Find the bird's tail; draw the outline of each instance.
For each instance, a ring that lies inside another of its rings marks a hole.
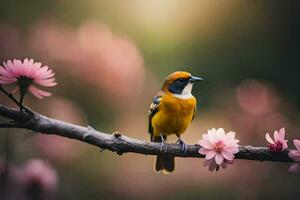
[[[162,170],[164,174],[165,173],[172,173],[170,172],[174,171],[175,167],[175,160],[173,156],[165,155],[158,155],[156,159],[155,166],[155,171],[159,172],[160,171]]]
[[[167,155],[161,154],[163,155],[158,155],[156,158],[154,170],[157,172],[162,171],[167,174],[167,173],[171,173],[175,168],[175,160],[173,156]],[[161,142],[161,138],[159,137],[153,137],[152,136],[151,141],[156,142]]]

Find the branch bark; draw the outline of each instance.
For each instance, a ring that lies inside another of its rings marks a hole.
[[[0,115],[11,120],[8,122],[0,123],[0,128],[16,128],[27,129],[45,134],[53,134],[81,141],[98,147],[102,149],[106,149],[117,153],[120,155],[124,153],[137,153],[147,155],[158,155],[162,153],[160,149],[160,144],[158,143],[144,141],[128,137],[118,132],[111,134],[101,132],[95,130],[89,126],[85,127],[46,117],[27,108],[22,111],[4,106],[0,104]],[[261,161],[290,162],[294,162],[288,155],[288,150],[280,153],[275,153],[271,152],[265,147],[241,146],[239,148],[240,152],[234,155],[236,159],[243,159]],[[201,146],[197,145],[189,145],[185,154],[181,150],[180,145],[176,144],[167,144],[167,150],[165,153],[178,157],[205,157],[197,152]]]

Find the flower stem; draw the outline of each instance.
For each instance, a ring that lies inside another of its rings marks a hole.
[[[22,95],[21,94],[19,103],[20,111],[23,111],[23,107],[24,109],[22,102],[23,104],[23,100],[25,95]]]
[[[20,98],[19,103],[20,111],[23,111],[24,106],[23,106],[22,102],[23,104],[23,100],[27,92],[28,88],[30,84],[27,79],[21,79],[19,80],[20,92]]]

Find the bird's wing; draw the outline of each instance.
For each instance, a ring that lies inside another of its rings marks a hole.
[[[152,121],[151,123],[152,118],[158,110],[158,107],[162,98],[162,97],[164,94],[163,92],[159,92],[154,98],[150,106],[149,115],[148,131],[151,135],[151,139],[152,138],[153,130]]]
[[[195,117],[196,113],[196,106],[195,104],[193,115],[192,120],[192,122]]]

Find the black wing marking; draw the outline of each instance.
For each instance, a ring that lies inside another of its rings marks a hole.
[[[195,119],[196,111],[196,104],[194,110],[192,120],[193,122],[194,117]]]
[[[152,118],[154,115],[158,110],[158,106],[160,102],[161,98],[161,96],[155,96],[152,103],[151,103],[149,112],[149,116],[148,131],[151,135],[151,139],[152,137],[153,131],[153,127],[151,122]]]

